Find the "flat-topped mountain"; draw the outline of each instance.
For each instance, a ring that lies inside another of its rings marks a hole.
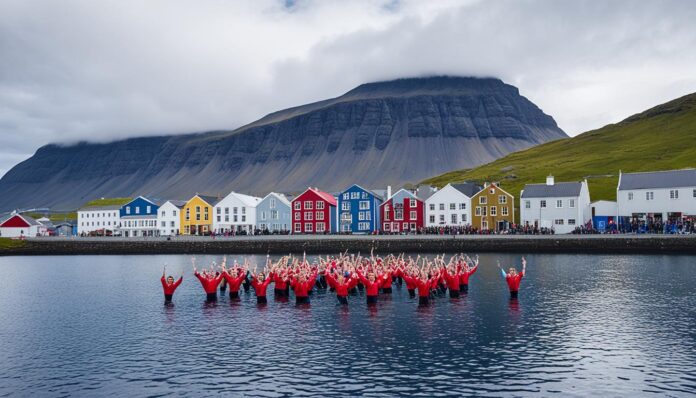
[[[105,144],[83,143],[67,146],[51,144],[40,148],[34,156],[11,169],[0,181],[0,210],[45,206],[62,209],[73,208],[93,198],[145,195],[158,198],[187,198],[197,192],[225,194],[232,190],[260,195],[272,191],[300,191],[310,185],[334,192],[355,183],[368,187],[396,186],[455,169],[468,168],[489,162],[509,153],[566,136],[553,119],[520,94],[517,88],[492,78],[428,77],[364,84],[339,97],[272,113],[255,122],[234,130],[181,135],[126,139]]]

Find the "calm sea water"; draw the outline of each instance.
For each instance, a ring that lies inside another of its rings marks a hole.
[[[382,300],[374,311],[367,309],[363,297],[352,297],[349,308],[338,308],[331,293],[315,293],[309,309],[270,300],[266,308],[257,308],[253,294],[242,295],[242,302],[231,304],[225,296],[215,305],[206,305],[200,284],[192,277],[188,256],[0,257],[0,396],[206,396],[211,395],[308,396],[458,396],[475,394],[493,396],[686,396],[696,393],[696,258],[687,256],[611,256],[545,255],[529,256],[528,271],[517,302],[510,302],[504,283],[494,264],[499,257],[506,264],[520,259],[506,255],[483,255],[481,270],[472,278],[469,295],[461,300],[437,299],[431,307],[420,310],[404,289],[395,289],[391,298]],[[159,279],[164,262],[173,270],[185,270],[184,282],[175,295],[173,307],[164,307]],[[214,257],[199,257],[199,263],[212,261]]]

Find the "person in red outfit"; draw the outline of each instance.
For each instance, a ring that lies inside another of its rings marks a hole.
[[[170,275],[165,278],[166,270],[166,266],[165,264],[163,271],[161,279],[161,283],[163,288],[165,299],[165,304],[171,303],[173,295],[178,286],[182,283],[183,279],[183,275],[181,275],[179,279],[175,282],[174,277]]]
[[[229,287],[229,294],[230,300],[239,300],[239,292],[241,285],[244,281],[246,277],[247,269],[240,267],[235,263],[235,265],[231,270],[227,270],[223,261],[223,270],[222,274],[224,279]]]
[[[459,286],[461,294],[467,294],[468,290],[469,278],[477,271],[479,263],[479,259],[478,254],[473,262],[468,256],[464,262],[464,266],[459,271]],[[473,267],[469,266],[473,263]]]
[[[331,286],[335,289],[336,294],[339,304],[344,305],[348,304],[347,296],[349,291],[354,288],[358,284],[358,280],[357,276],[353,274],[349,274],[347,278],[342,274],[338,273],[336,277],[333,276],[327,267],[325,272],[325,276],[328,283]]]
[[[215,271],[211,268],[211,270],[205,270],[201,273],[199,273],[195,265],[195,259],[193,262],[193,268],[194,274],[201,284],[203,288],[206,293],[208,302],[213,302],[217,301],[217,288],[223,278],[222,273]]]
[[[515,267],[510,267],[507,274],[503,269],[498,261],[498,267],[501,271],[502,275],[506,280],[509,290],[511,299],[516,299],[518,296],[519,289],[522,278],[525,276],[526,270],[526,260],[523,256],[522,261],[522,270],[519,274]]]
[[[429,276],[426,271],[422,271],[420,277],[415,279],[415,282],[417,287],[419,299],[419,306],[428,306],[430,302],[430,298],[431,290],[437,287],[439,276]]]
[[[309,295],[309,289],[313,286],[312,279],[316,280],[316,275],[307,275],[306,271],[305,271],[296,276],[293,276],[290,282],[290,285],[295,294],[296,298],[296,305],[306,304],[310,304]]]
[[[379,289],[382,283],[382,280],[376,276],[374,272],[369,272],[366,278],[359,270],[358,272],[358,276],[361,282],[365,287],[366,296],[368,305],[373,305],[377,303],[378,293],[379,295]]]
[[[257,300],[257,304],[267,304],[267,300],[266,295],[268,285],[270,284],[272,279],[270,275],[266,276],[264,272],[262,272],[257,275],[256,274],[252,274],[251,286],[253,287],[256,294]]]

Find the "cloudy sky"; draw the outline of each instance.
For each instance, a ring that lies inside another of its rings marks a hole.
[[[133,136],[235,128],[279,109],[340,95],[360,83],[401,77],[440,74],[498,77],[520,88],[520,92],[553,117],[570,136],[602,126],[661,103],[696,90],[696,7],[692,1],[552,1],[284,0],[163,0],[71,1],[0,0],[0,175],[47,143],[68,143],[83,140],[104,141]]]

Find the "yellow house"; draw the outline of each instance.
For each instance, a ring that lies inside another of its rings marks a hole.
[[[180,212],[180,234],[185,235],[206,235],[213,230],[213,208],[220,200],[220,198],[196,194],[195,196],[186,202]]]
[[[498,231],[507,229],[514,221],[514,196],[501,189],[496,183],[485,183],[484,188],[472,197],[473,216],[472,217],[472,226],[484,230],[489,230]]]

